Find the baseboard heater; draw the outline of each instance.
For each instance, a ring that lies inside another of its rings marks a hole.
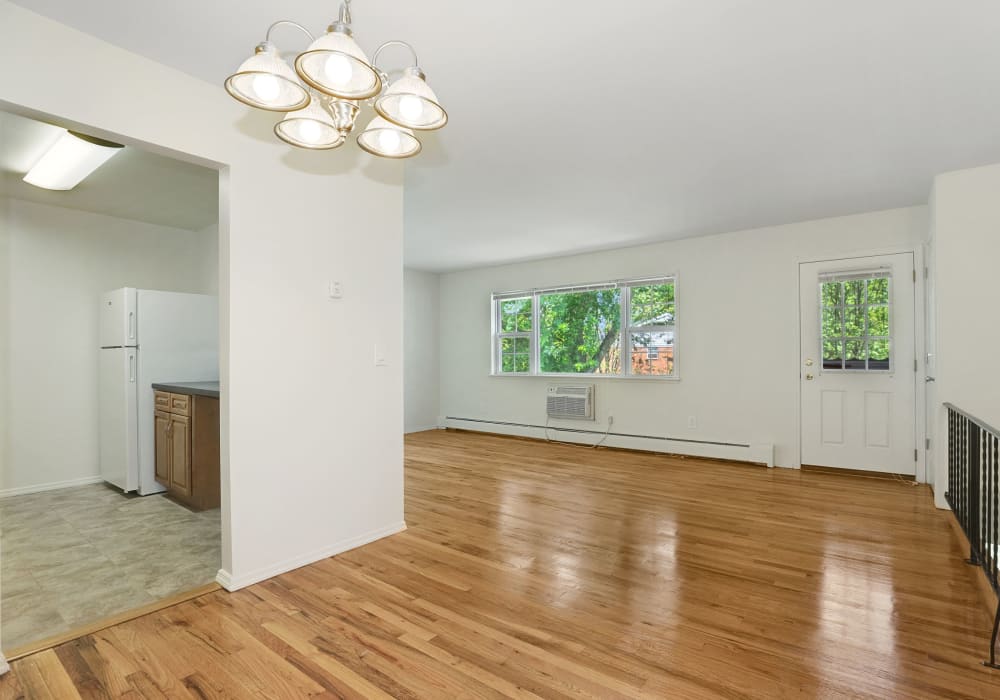
[[[554,431],[604,436],[606,432],[599,430],[561,427],[488,420],[467,418],[451,416],[444,416],[448,420],[511,427],[515,427]],[[744,448],[749,449],[751,445],[744,443],[738,443],[666,437],[660,436],[609,432],[608,435],[614,437],[656,440],[660,441],[714,446]]]

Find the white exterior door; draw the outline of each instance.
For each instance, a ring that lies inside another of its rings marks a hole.
[[[800,363],[802,464],[858,470],[916,475],[915,405],[914,272],[912,253],[800,264]]]

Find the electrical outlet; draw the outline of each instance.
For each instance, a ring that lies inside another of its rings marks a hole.
[[[697,421],[696,416],[692,415],[688,417],[688,429],[697,429]]]
[[[609,427],[613,425],[614,421],[614,417],[610,415],[608,417],[608,425]]]

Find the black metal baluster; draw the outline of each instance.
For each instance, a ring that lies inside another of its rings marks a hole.
[[[992,497],[993,501],[992,510],[992,543],[993,559],[990,574],[990,580],[994,590],[998,590],[998,557],[999,553],[997,548],[1000,543],[1000,509],[1000,483],[998,483],[998,453],[1000,453],[1000,438],[994,434],[992,450]]]
[[[956,443],[955,448],[956,470],[958,481],[958,492],[957,496],[958,516],[960,524],[964,529],[966,524],[964,518],[964,505],[965,501],[964,484],[965,463],[963,457],[963,439],[964,435],[963,424],[964,419],[960,415],[956,417]]]
[[[968,464],[965,460],[965,416],[958,416],[958,441],[955,445],[955,449],[958,450],[958,522],[962,527],[962,532],[968,532],[969,523],[965,520],[965,505],[968,499],[968,495],[965,489],[965,477]]]
[[[963,417],[962,422],[962,437],[960,442],[961,458],[961,468],[960,472],[963,480],[963,492],[961,501],[961,505],[963,517],[963,526],[968,533],[970,523],[969,514],[969,510],[970,480],[969,482],[970,469],[968,443],[969,427],[969,421]]]
[[[976,461],[980,466],[977,478],[977,498],[975,504],[978,527],[978,539],[977,554],[981,563],[986,566],[988,560],[986,549],[989,545],[988,530],[988,520],[986,515],[988,491],[985,485],[984,473],[988,473],[987,450],[987,440],[986,431],[977,427],[974,448],[977,456]]]
[[[991,584],[995,584],[989,572],[995,571],[996,551],[996,539],[993,532],[996,516],[993,496],[996,490],[996,484],[994,478],[995,465],[991,449],[992,445],[992,438],[988,431],[983,430],[984,455],[983,460],[984,490],[984,500],[985,504],[984,519],[985,565],[987,569],[987,577]]]
[[[970,536],[970,563],[980,565],[981,544],[980,519],[980,487],[980,451],[979,426],[970,422],[968,429],[968,473],[969,497],[968,501],[969,507],[969,528],[967,532]]]
[[[948,461],[948,498],[949,504],[954,510],[953,500],[956,494],[956,472],[954,460],[954,413],[949,407],[947,417],[947,429],[948,433],[947,437],[948,441],[947,445]]]

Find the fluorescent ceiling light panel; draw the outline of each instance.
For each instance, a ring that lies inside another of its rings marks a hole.
[[[67,131],[49,148],[23,179],[27,183],[39,187],[52,190],[70,190],[118,152],[122,150],[123,145]]]

